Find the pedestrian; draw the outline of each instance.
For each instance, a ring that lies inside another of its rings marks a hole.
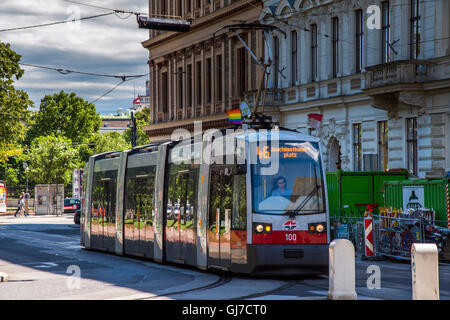
[[[25,202],[25,212],[28,217],[29,214],[29,210],[28,203],[30,198],[30,194],[28,193],[28,189],[25,194],[25,198],[24,196]]]
[[[23,213],[26,215],[24,216],[28,216],[28,213],[25,212],[25,194],[23,191],[19,199],[18,206],[18,207],[14,215],[16,218],[19,211],[19,216]]]

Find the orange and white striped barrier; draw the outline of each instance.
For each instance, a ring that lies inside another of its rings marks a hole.
[[[367,216],[364,220],[365,236],[365,256],[368,257],[373,257],[374,255],[373,240],[373,220],[371,216]]]

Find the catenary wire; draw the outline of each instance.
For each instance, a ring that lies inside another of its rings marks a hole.
[[[28,26],[22,27],[17,27],[4,29],[0,29],[0,32],[6,32],[23,30],[35,28],[43,27],[61,24],[70,23],[72,22],[85,20],[97,18],[110,15],[115,14],[114,12],[110,12],[110,13],[101,14],[92,16],[84,17],[77,19],[66,20],[42,24]]]

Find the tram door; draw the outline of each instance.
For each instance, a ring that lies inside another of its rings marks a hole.
[[[168,192],[167,212],[165,232],[165,254],[167,260],[179,263],[185,263],[191,265],[196,265],[196,222],[194,218],[194,213],[196,208],[197,188],[198,168],[188,167],[185,165],[172,165],[169,173]]]
[[[208,265],[217,266],[227,268],[231,268],[231,221],[233,202],[233,179],[231,166],[219,166],[211,168],[210,191],[209,217],[208,234]]]
[[[93,214],[91,220],[91,226],[92,248],[110,251],[115,251],[115,199],[116,201],[115,192],[116,181],[113,173],[108,172],[103,175],[98,175],[94,185],[93,208]]]

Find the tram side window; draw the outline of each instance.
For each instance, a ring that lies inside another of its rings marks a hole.
[[[235,175],[233,178],[233,200],[232,223],[232,229],[237,230],[246,230],[247,218],[247,208],[246,203],[247,205],[246,190],[246,182],[245,175],[241,174],[242,175]]]
[[[231,167],[218,166],[211,169],[210,197],[209,226],[210,231],[216,232],[218,218],[220,225],[220,234],[226,233],[230,231],[231,225],[233,202],[233,189],[232,185],[233,181],[231,173],[232,171]],[[219,217],[217,214],[219,211]]]
[[[196,228],[196,223],[195,214],[197,206],[197,193],[198,169],[195,165],[181,164],[171,164],[169,170],[168,192],[167,205],[167,220],[166,225],[169,227],[177,225],[179,215],[181,219],[180,223],[184,225],[187,228]]]
[[[93,207],[92,217],[95,219],[101,219],[106,222],[115,223],[116,190],[117,176],[117,171],[108,171],[104,172],[98,172],[94,173],[93,193],[93,197],[92,201]]]
[[[125,191],[125,202],[124,206],[125,210],[125,223],[133,223],[133,221],[143,222],[148,225],[153,225],[153,217],[152,213],[153,207],[153,198],[156,166],[146,166],[148,167],[130,168],[127,171]]]
[[[197,188],[198,174],[198,170],[194,170],[196,171],[191,171],[187,177],[186,182],[186,199],[185,208],[186,226],[188,228],[196,228],[196,221],[195,216],[196,218],[197,200]]]

